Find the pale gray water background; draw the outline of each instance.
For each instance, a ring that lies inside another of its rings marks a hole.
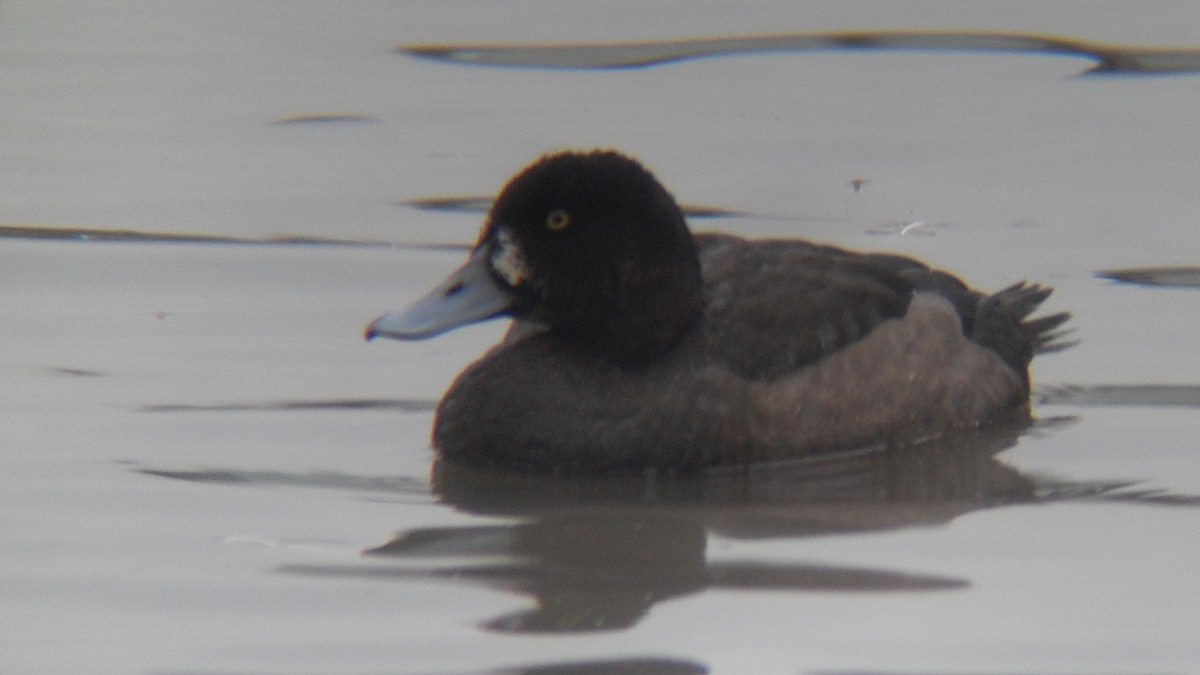
[[[0,672],[443,673],[598,662],[730,672],[1039,673],[1195,672],[1200,669],[1200,357],[1200,290],[1121,284],[1095,276],[1102,269],[1200,265],[1200,75],[1078,77],[1092,62],[1063,56],[928,52],[803,52],[709,58],[643,69],[590,71],[471,67],[396,54],[399,44],[595,41],[868,29],[948,29],[1046,33],[1141,47],[1200,45],[1200,6],[1193,3],[598,3],[3,2],[0,11],[0,254]],[[812,238],[854,247],[903,251],[959,272],[984,289],[1032,278],[1058,287],[1047,308],[1073,310],[1080,346],[1035,362],[1043,422],[992,461],[987,447],[878,465],[855,457],[807,472],[719,478],[697,485],[506,482],[502,477],[439,475],[438,496],[429,492],[431,408],[451,378],[504,330],[495,323],[425,343],[363,344],[359,333],[371,317],[409,301],[456,265],[462,253],[403,244],[470,244],[481,221],[478,212],[418,210],[402,202],[443,195],[487,195],[543,150],[599,144],[638,154],[683,201],[751,215],[692,221],[696,228]],[[144,241],[179,234],[242,240],[285,236],[402,244],[397,247]],[[98,242],[93,229],[143,233],[142,241]]]

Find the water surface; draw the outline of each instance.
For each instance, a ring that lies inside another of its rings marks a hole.
[[[0,170],[0,315],[4,316],[0,547],[0,670],[7,672],[900,672],[908,673],[1193,672],[1200,665],[1198,548],[1200,360],[1195,358],[1200,142],[1194,63],[1200,13],[1192,4],[996,4],[594,3],[556,12],[539,3],[108,3],[6,2],[0,5],[1,124],[6,138]],[[492,195],[515,170],[547,149],[617,146],[642,158],[691,210],[692,227],[760,236],[792,236],[919,256],[992,290],[1026,278],[1056,286],[1047,311],[1073,310],[1078,346],[1035,362],[1037,422],[900,453],[865,452],[691,478],[537,479],[438,464],[427,444],[433,406],[452,377],[503,333],[499,322],[412,344],[364,344],[360,331],[371,318],[416,297],[460,262]],[[589,59],[613,45],[650,45],[669,68],[479,68],[394,52],[395,45],[435,45],[444,55],[474,44]],[[1077,77],[1097,64],[1118,76]]]

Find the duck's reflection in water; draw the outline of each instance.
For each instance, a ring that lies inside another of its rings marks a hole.
[[[443,501],[469,513],[518,520],[493,526],[407,530],[366,554],[388,564],[357,572],[377,576],[430,576],[465,580],[533,596],[534,609],[489,620],[488,629],[517,632],[609,631],[634,625],[657,601],[709,589],[860,591],[927,591],[965,587],[969,580],[890,570],[794,563],[707,560],[706,551],[709,535],[740,539],[796,537],[881,530],[942,523],[975,509],[1034,500],[1040,491],[1034,481],[995,459],[996,453],[1012,445],[1027,424],[1015,423],[918,447],[865,451],[778,465],[683,476],[561,477],[504,473],[438,462],[433,469],[432,488]]]

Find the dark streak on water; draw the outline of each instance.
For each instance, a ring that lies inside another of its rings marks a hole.
[[[279,125],[301,125],[324,124],[357,124],[378,122],[378,119],[366,115],[349,113],[333,113],[331,114],[308,114],[283,117],[273,121],[272,124]]]
[[[484,45],[450,44],[402,45],[396,51],[423,58],[474,65],[570,69],[611,69],[645,67],[704,57],[782,52],[848,50],[928,51],[1024,53],[1086,58],[1096,63],[1083,74],[1175,74],[1200,72],[1200,48],[1155,48],[1114,45],[1049,35],[995,32],[917,31],[850,31],[719,37],[643,42]]]
[[[418,198],[397,202],[397,205],[430,211],[447,211],[473,213],[487,213],[490,209],[493,199],[488,196],[440,196],[438,197]]]
[[[691,661],[663,658],[618,658],[589,661],[575,661],[558,664],[528,666],[496,670],[480,671],[478,675],[547,675],[606,675],[619,672],[623,675],[698,675],[710,672],[707,666]]]
[[[392,249],[454,251],[470,250],[471,245],[455,243],[392,242],[378,240],[354,240],[288,235],[260,238],[251,238],[191,233],[177,233],[116,229],[12,225],[0,225],[0,238],[84,242],[151,243],[256,246],[346,247],[355,248],[385,248]]]
[[[47,369],[52,373],[74,377],[97,378],[108,376],[105,372],[77,368],[58,367]]]
[[[1143,384],[1145,385],[1062,385],[1038,387],[1034,394],[1037,404],[1058,404],[1104,406],[1142,406],[1151,407],[1164,406],[1200,408],[1200,385]]]
[[[0,238],[77,241],[84,242],[136,242],[253,245],[381,247],[390,247],[395,245],[389,242],[364,240],[360,241],[293,235],[263,238],[250,238],[190,233],[151,232],[123,229],[6,225],[0,225]]]
[[[288,487],[312,487],[385,493],[391,495],[429,497],[429,488],[425,481],[403,476],[361,476],[328,472],[292,473],[273,471],[258,471],[225,469],[173,470],[146,468],[135,468],[136,472],[146,475],[190,482],[220,484],[241,484],[259,486]]]
[[[1171,266],[1164,267],[1130,268],[1101,271],[1095,273],[1097,277],[1130,284],[1166,287],[1200,287],[1200,266]]]
[[[353,410],[398,410],[404,412],[432,412],[436,407],[438,401],[415,399],[337,399],[333,400],[304,400],[203,404],[160,404],[143,406],[139,411],[156,413],[171,412],[266,412],[332,410],[338,411]]]

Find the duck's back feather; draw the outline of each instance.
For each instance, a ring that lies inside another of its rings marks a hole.
[[[865,257],[844,255],[842,251],[795,241],[750,241],[727,235],[705,234],[696,236],[704,279],[704,309],[698,328],[704,335],[706,361],[723,364],[746,379],[772,379],[812,363],[861,339],[883,320],[903,316],[912,297],[912,284],[891,270],[870,264]]]

